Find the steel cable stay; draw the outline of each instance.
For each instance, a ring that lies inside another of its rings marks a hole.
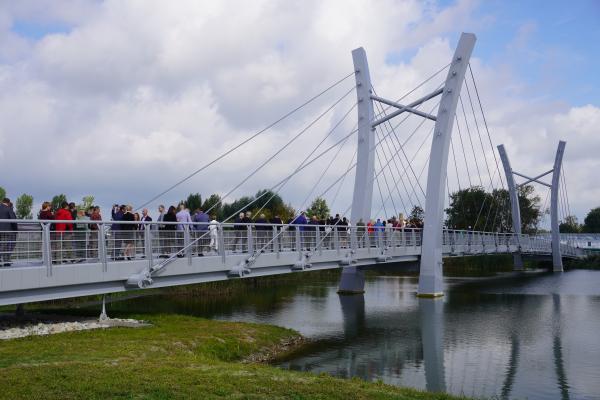
[[[466,79],[464,82],[464,86],[466,90],[467,94],[467,98],[471,109],[474,122],[477,134],[481,148],[482,152],[482,157],[484,158],[486,169],[491,183],[491,173],[486,154],[486,152],[481,135],[477,119],[470,92],[468,82]]]
[[[448,63],[448,64],[441,68],[408,92],[395,101],[398,103],[416,91],[442,72],[446,70],[452,63]],[[375,115],[375,120],[382,116],[387,116],[386,112],[392,108],[396,108],[388,104],[382,111],[381,113]],[[443,83],[436,88],[438,91],[443,85]],[[371,89],[375,90],[371,84]],[[414,107],[416,110],[420,103],[418,106]],[[376,103],[380,103],[377,100]],[[375,92],[373,94],[377,95]]]
[[[563,217],[562,221],[566,223],[566,217],[570,215],[567,206],[566,193],[566,189],[564,186],[564,174],[561,167],[561,173],[559,177],[559,190],[560,198],[562,205],[563,213]]]
[[[395,130],[397,126],[391,131],[393,136],[396,140],[402,153],[407,161],[407,165],[414,178],[416,184],[419,188],[425,198],[425,193],[420,183],[420,181],[412,167],[412,161],[408,161],[408,157],[405,152],[404,148],[409,141],[413,138],[415,134],[423,125],[426,121],[426,119],[422,119],[406,140],[402,143],[400,143],[398,138],[395,134]],[[418,194],[416,193],[416,189],[413,185],[410,179],[410,175],[407,173],[406,175],[410,185],[414,188],[413,193],[418,200]],[[430,112],[431,112],[439,106],[440,102],[439,102],[433,106]],[[418,153],[419,149],[414,153]],[[432,131],[434,128],[432,126]],[[421,204],[419,200],[417,201]],[[406,171],[406,168],[403,170]]]
[[[464,86],[467,93],[467,97],[469,102],[478,137],[486,167],[490,181],[491,188],[492,192],[492,203],[488,211],[488,215],[486,217],[486,222],[484,226],[484,232],[486,229],[489,218],[491,211],[494,207],[497,202],[496,195],[497,195],[496,188],[493,183],[492,176],[486,154],[486,150],[482,139],[478,121],[477,117],[473,103],[470,88],[469,90],[468,80],[464,80]],[[496,212],[494,216],[494,226],[497,219],[498,206],[496,204]],[[497,172],[499,173],[501,184],[502,186],[503,181],[499,172],[499,168],[497,168]],[[492,154],[495,154],[493,148],[492,146]],[[490,141],[490,145],[493,146],[491,143],[491,138]],[[461,101],[461,107],[462,105],[462,99]]]
[[[283,231],[276,235],[266,244],[263,247],[260,251],[255,251],[253,255],[241,263],[234,272],[236,275],[239,271],[241,277],[244,272],[248,267],[249,264],[255,262],[258,257],[262,254],[262,250],[266,249]],[[356,164],[357,163],[353,163],[344,173],[321,194],[317,197],[321,197],[325,194],[348,174],[351,170],[355,168]],[[324,154],[333,148],[331,145],[327,150],[319,155],[303,166],[300,170],[293,173],[294,175],[311,164],[319,158]],[[389,134],[383,137],[379,142],[375,143],[373,147],[368,150],[374,151],[381,142],[381,140],[384,140]],[[382,170],[372,178],[372,182],[381,174]],[[284,224],[283,228],[287,228],[291,224]],[[340,142],[346,138],[345,136],[342,140],[338,141],[335,145],[342,143]],[[293,220],[298,217],[299,214],[294,216]],[[182,249],[178,251],[181,252],[186,249]],[[354,130],[351,134],[356,132]]]
[[[573,215],[570,206],[570,202],[569,200],[567,187],[566,180],[566,172],[564,167],[564,163],[562,163],[561,166],[561,170],[562,182],[563,186],[567,204],[567,208],[569,215]]]
[[[301,168],[318,149],[333,133],[343,122],[347,117],[356,107],[357,103],[356,102],[328,132],[325,136],[301,162],[296,169]],[[276,196],[291,179],[293,175],[289,175],[287,179],[280,184],[274,191],[271,196],[257,212],[258,215],[270,201]],[[266,191],[244,207],[238,210],[233,214],[225,219],[223,222],[225,222],[257,201],[268,193],[270,191]],[[329,168],[345,144],[351,136],[346,135],[340,147],[323,173],[324,174]],[[356,125],[352,128],[351,134],[356,133]]]
[[[385,142],[389,152],[393,157],[394,154],[398,155],[398,152],[394,143],[394,150],[393,152],[390,146],[387,139]],[[408,197],[410,202],[412,203],[412,199],[410,197],[410,193],[407,189],[403,180],[402,182],[403,187]],[[395,156],[394,158],[394,165],[399,176],[401,174]],[[387,123],[381,124],[386,126],[386,130],[389,134],[391,132],[389,128],[391,125],[389,121],[385,122]],[[405,167],[401,157],[398,158],[404,171],[407,168]],[[399,191],[398,192],[401,200],[406,213],[406,207],[402,198]],[[377,108],[382,106],[376,101]],[[376,130],[379,128],[383,134],[383,129],[382,131],[379,125]],[[392,176],[393,178],[393,173]]]
[[[347,176],[348,175],[344,176],[339,185],[330,203],[331,207],[331,209],[334,209],[334,205],[336,202],[338,196],[344,183]],[[352,158],[351,158],[349,163],[346,169],[350,168],[354,161],[357,156],[357,152],[355,151]]]
[[[482,213],[484,207],[486,202],[486,197],[485,195],[481,205],[481,206],[477,215],[477,217],[474,225],[473,226],[473,230],[476,230],[477,223],[478,223]],[[495,172],[491,180],[495,179],[496,174]],[[485,194],[486,188],[487,187],[481,187],[483,188]],[[492,185],[490,185],[489,189],[492,190]],[[487,223],[488,215],[487,217],[486,215],[486,225]],[[489,215],[489,211],[488,209],[488,213]]]
[[[500,177],[501,187],[508,190],[507,186],[504,181],[502,174],[500,171],[499,164],[495,149],[492,141],[491,136],[482,103],[477,85],[472,68],[470,62],[468,66],[469,68],[470,75],[473,85],[473,86],[478,103],[487,136],[497,170]],[[508,203],[508,199],[503,197],[504,205],[503,210],[509,212],[504,215],[510,215],[512,212]]]
[[[376,175],[375,182],[377,186],[381,201],[381,206],[383,209],[385,215],[387,215],[387,212],[380,185],[378,177]],[[380,164],[381,169],[383,172],[383,167],[381,167],[381,162]]]
[[[400,181],[406,193],[409,193],[406,189],[406,185],[402,179],[396,179],[389,163],[388,164],[388,169],[393,183],[393,187],[398,195],[403,208],[404,213],[406,213],[407,208],[401,193],[398,186],[398,180]],[[388,159],[387,154],[382,147],[382,153],[385,160],[387,163]],[[390,155],[389,159],[393,161],[395,160],[394,153],[390,151]],[[391,190],[390,193],[390,198],[393,203],[393,195]],[[401,176],[399,170],[397,172],[397,176]],[[395,210],[396,214],[398,214],[398,210],[396,207]]]
[[[479,178],[480,186],[484,187],[483,181],[479,167],[479,163],[478,163],[474,147],[470,130],[467,120],[466,115],[464,108],[464,106],[461,95],[459,95],[459,101],[463,115],[467,132],[467,136],[468,136],[471,149],[477,172]]]
[[[242,146],[248,143],[265,132],[289,117],[342,83],[349,78],[355,75],[355,71],[345,76],[332,84],[317,94],[271,123],[248,138],[239,143],[204,165],[166,189],[146,202],[137,207],[136,210],[143,208],[188,180],[233,152]]]
[[[469,183],[469,188],[473,188],[473,184],[472,182],[466,154],[464,143],[462,136],[462,132],[460,128],[460,125],[457,116],[455,112],[454,119],[455,123],[459,137],[463,155],[465,166],[465,171],[466,171]]]
[[[410,159],[411,164],[415,159],[423,145],[424,145],[432,134],[434,129],[434,127],[433,126],[428,134],[421,143],[418,149],[414,154],[411,160]],[[427,160],[421,172],[418,177],[418,179],[420,179],[423,171],[429,161],[429,155],[427,159]],[[404,171],[400,176],[401,179],[402,177],[406,171]],[[382,210],[380,209],[379,208],[378,213]],[[416,205],[418,204],[412,204],[414,205],[412,206]]]
[[[433,78],[434,77],[438,74],[442,72],[447,66],[438,71],[430,77],[423,82],[418,86],[401,97],[399,101],[406,97]],[[235,188],[231,191],[220,199],[220,202],[217,203],[210,208],[213,208],[219,204],[233,191],[237,189],[237,187]],[[229,217],[227,218],[230,219],[240,211],[239,209],[236,213]],[[342,97],[342,99],[345,97],[350,93],[346,93],[347,94]],[[350,92],[356,88],[354,87],[348,92]],[[242,182],[238,187],[240,186],[245,182]],[[339,103],[340,99],[336,104]],[[320,119],[320,117],[316,119]]]
[[[392,143],[394,149],[394,153],[390,149],[390,153],[399,155],[398,159],[402,167],[403,171],[406,171],[407,166],[403,162],[402,155],[408,160],[401,144],[399,152],[394,140],[390,138],[390,142]],[[398,137],[396,134],[394,127],[392,127],[390,121],[385,121],[387,122],[381,125],[386,125],[386,131],[391,134],[399,143]],[[409,175],[407,175],[408,182],[411,187],[414,194],[417,202],[421,205],[419,198],[416,194]],[[422,126],[426,119],[423,119],[418,127],[408,139],[407,142],[411,139],[416,131]],[[410,197],[410,192],[407,191],[406,187],[403,182],[404,189],[407,193],[410,202],[414,204],[414,203]],[[394,162],[397,169],[400,175],[400,171],[395,161]],[[430,113],[435,109],[436,105],[431,109]],[[386,143],[389,149],[390,147],[389,144],[386,139]],[[421,104],[414,108],[416,109],[421,106]],[[411,114],[407,115],[407,119],[408,118]],[[408,166],[411,164],[407,162]],[[373,89],[374,93],[375,91],[374,87]],[[413,173],[414,176],[414,170]]]
[[[392,179],[394,186],[396,189],[401,203],[404,211],[406,213],[407,208],[403,198],[398,188],[398,184],[394,175],[392,173]],[[410,198],[410,194],[407,189],[405,183],[401,178],[400,181],[401,182],[405,192],[409,198],[409,202],[413,202]],[[394,153],[390,151],[391,157],[394,157]],[[397,176],[400,176],[400,172],[398,168],[397,171],[398,173]],[[387,161],[387,157],[384,152],[384,156]],[[377,137],[379,137],[379,132],[377,132]]]
[[[451,137],[450,140],[451,150],[452,154],[454,163],[456,174],[459,191],[462,191],[460,180],[460,176],[458,170],[458,166],[455,153],[454,146],[452,139]]]
[[[172,261],[176,259],[177,255],[186,251],[202,239],[207,237],[210,233],[207,232],[195,239],[185,246],[177,251],[168,258],[162,261],[158,264],[152,267],[147,271],[142,273],[138,276],[132,277],[133,280],[137,281],[138,286],[143,287],[146,282],[151,282],[151,276],[162,269]],[[341,143],[357,131],[353,131],[315,157],[303,166],[292,173],[291,175],[295,175],[313,163]],[[240,276],[242,276],[248,262],[248,260],[244,260],[243,263],[238,266],[240,269]],[[272,240],[267,243],[261,250],[263,250],[284,232],[283,228],[278,234],[274,236]],[[342,177],[340,177],[331,185],[325,190],[321,196],[328,192]],[[272,190],[290,177],[288,176],[274,185],[268,190]],[[343,176],[347,175],[356,165],[356,163],[354,163],[351,168],[344,172]],[[287,228],[290,224],[285,224],[283,227]],[[254,258],[255,259],[253,254],[250,258]]]
[[[387,175],[384,170],[383,177],[383,179],[388,192],[388,193],[392,193],[389,186],[387,178]],[[391,203],[395,213],[397,214],[398,210],[395,204],[393,196],[390,196]],[[381,160],[379,153],[379,149],[376,149],[375,152],[376,157],[380,165],[382,165]],[[390,164],[387,164],[388,169],[391,170]],[[387,161],[387,157],[384,156],[386,160]],[[382,200],[383,202],[383,197]]]
[[[283,146],[267,159],[263,162],[242,180],[232,189],[223,196],[213,205],[208,210],[204,211],[207,213],[221,203],[230,195],[264,167],[282,152],[290,145],[305,133],[317,122],[332,110],[354,90],[354,87],[341,97],[332,105],[330,106],[298,133],[293,137]]]
[[[398,124],[391,128],[394,137],[398,143],[401,152],[405,159],[408,160],[408,158],[405,152],[404,148],[406,144],[420,128],[424,124],[427,119],[423,118],[418,125],[404,142],[405,143],[400,143],[399,139],[395,132],[400,124]],[[439,107],[441,99],[430,109],[430,115],[435,109]],[[425,198],[425,192],[420,184],[419,180],[416,180],[417,186],[418,184],[420,190]],[[410,163],[408,163],[409,168],[410,168],[413,175],[416,178],[416,175]],[[444,83],[441,83],[436,89],[437,92],[442,87]],[[414,108],[418,108],[418,106]]]

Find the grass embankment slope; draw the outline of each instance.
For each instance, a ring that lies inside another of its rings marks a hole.
[[[114,328],[103,330],[73,332],[41,337],[32,337],[0,342],[0,398],[7,399],[192,399],[228,398],[253,399],[450,399],[456,398],[443,394],[434,394],[353,379],[345,380],[323,375],[287,371],[266,365],[240,363],[242,359],[298,336],[294,331],[274,326],[213,321],[192,317],[173,315],[138,316],[154,325],[142,328]]]

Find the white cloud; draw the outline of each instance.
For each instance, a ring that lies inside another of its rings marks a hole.
[[[441,10],[432,2],[383,0],[376,5],[363,1],[239,2],[235,1],[204,2],[124,1],[52,1],[50,6],[28,1],[0,5],[0,163],[5,171],[1,184],[14,196],[30,191],[39,202],[61,191],[76,199],[91,192],[105,205],[123,201],[139,204],[271,122],[339,78],[352,71],[350,51],[359,45],[367,49],[373,82],[380,95],[396,99],[449,61],[453,50],[447,36],[459,25],[476,30],[483,23],[471,17],[478,4],[466,0]],[[473,63],[495,141],[506,143],[515,168],[532,173],[550,163],[559,137],[568,139],[566,166],[572,206],[581,217],[599,196],[592,169],[599,163],[593,155],[599,144],[594,131],[600,112],[597,105],[576,108],[524,96],[521,83],[506,65],[488,65],[475,58]],[[175,201],[198,190],[204,195],[227,191],[352,86],[351,79],[322,102],[307,107],[297,118],[285,122],[163,198],[165,203]],[[332,115],[328,115],[284,154],[233,195],[240,196],[273,184],[294,168],[355,101],[352,93]],[[285,198],[298,205],[328,162],[318,162],[282,191]],[[37,39],[18,36],[9,30],[16,20],[46,25],[59,24],[69,28]],[[346,169],[354,143],[349,143],[328,175],[329,183]],[[346,208],[353,178],[349,176],[335,207]],[[385,63],[388,55],[414,52],[414,56],[406,63]],[[329,145],[351,129],[356,116],[327,141]],[[418,174],[428,155],[419,154],[413,167]],[[407,147],[408,152],[415,151],[424,137],[415,137]],[[423,94],[430,86],[413,95]]]

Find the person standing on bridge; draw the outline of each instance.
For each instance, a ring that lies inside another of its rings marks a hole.
[[[90,253],[90,258],[98,258],[98,240],[103,240],[104,231],[100,229],[102,225],[93,222],[90,226],[90,237],[89,241]],[[102,217],[100,213],[100,206],[94,206],[91,208],[90,221],[102,221]]]
[[[2,262],[2,266],[11,266],[11,261],[12,250],[11,241],[13,241],[13,232],[17,232],[17,224],[12,222],[0,222],[0,262]],[[0,219],[12,220],[17,218],[10,204],[12,204],[8,198],[4,198],[0,206]]]
[[[55,226],[58,241],[57,250],[53,258],[60,263],[73,261],[71,252],[72,248],[73,232],[73,223],[59,222]],[[56,213],[55,216],[56,220],[61,221],[72,221],[72,216],[67,202],[62,202],[61,207]]]
[[[178,248],[183,247],[184,241],[184,230],[189,230],[191,225],[183,223],[191,223],[192,221],[191,215],[185,203],[181,203],[179,206],[179,210],[176,215],[177,222],[181,222],[177,226],[177,231],[176,244]],[[178,254],[178,256],[183,256],[183,254]]]
[[[135,244],[136,236],[137,224],[122,224],[121,229],[123,236],[124,245],[122,257],[121,259],[126,258],[128,261],[135,257]],[[127,204],[122,220],[124,222],[135,222],[135,216],[132,212],[132,206]]]
[[[177,222],[176,209],[174,206],[170,206],[167,212],[164,216],[163,221],[171,223],[164,225],[164,233],[165,237],[164,244],[167,254],[173,254],[176,250],[176,245],[177,225],[170,222]]]
[[[210,237],[210,242],[209,246],[211,250],[216,251],[218,251],[218,223],[215,215],[213,215],[209,225]]]
[[[165,206],[161,204],[158,208],[159,215],[157,218],[157,222],[160,224],[153,226],[159,231],[157,232],[158,238],[158,242],[159,258],[166,258],[166,252],[164,242],[164,233],[165,225],[160,223],[164,221],[165,210]]]
[[[196,251],[198,255],[203,256],[209,242],[209,225],[210,219],[208,214],[206,214],[200,207],[194,215],[193,222],[198,223],[194,227],[194,232],[198,241],[196,244]]]

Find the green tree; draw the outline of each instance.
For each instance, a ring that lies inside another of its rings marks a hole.
[[[16,211],[15,213],[18,219],[31,219],[32,215],[31,213],[33,202],[33,196],[27,194],[23,194],[17,198],[15,206],[16,206]]]
[[[51,203],[52,205],[52,209],[55,211],[59,209],[60,209],[61,205],[63,202],[67,202],[67,198],[66,195],[62,194],[58,194],[60,195],[55,195],[52,199]]]
[[[565,217],[564,221],[559,225],[559,232],[564,233],[578,233],[581,231],[581,227],[579,223],[578,222],[577,217],[573,215],[568,215],[570,216]]]
[[[510,212],[510,202],[508,190],[502,189],[496,189],[491,192],[486,192],[482,187],[477,186],[455,192],[450,195],[450,204],[446,210],[446,226],[456,229],[467,229],[491,231],[512,231],[512,220]],[[519,187],[518,194],[522,224],[521,228],[523,233],[531,233],[536,231],[542,212],[540,208],[540,198],[536,195],[532,186]]]
[[[285,207],[283,199],[277,194],[271,190],[265,189],[258,191],[253,199],[258,199],[252,205],[254,213],[257,213],[259,209],[261,213],[272,215],[276,213]]]
[[[202,207],[202,199],[200,193],[193,193],[189,194],[185,202],[186,205],[192,214],[193,213],[198,209]]]
[[[216,215],[218,219],[222,219],[221,211],[222,207],[220,195],[216,194],[212,194],[206,199],[202,205],[202,208],[205,212],[209,212],[210,215]]]
[[[82,197],[82,203],[78,204],[77,206],[78,210],[88,211],[93,205],[95,198],[94,196],[90,195]]]
[[[590,233],[600,233],[600,207],[596,207],[598,208],[591,209],[587,215],[584,220],[583,228],[583,232]]]
[[[423,225],[424,210],[419,206],[415,205],[412,209],[409,216],[408,221],[409,219],[409,223],[415,227],[422,227]]]
[[[311,218],[315,216],[320,220],[326,219],[330,214],[330,210],[327,204],[325,199],[321,197],[314,198],[314,200],[306,211],[307,216]]]
[[[479,219],[483,213],[484,219],[487,214],[488,209],[482,209],[482,207],[489,206],[490,198],[483,188],[478,186],[472,187],[455,192],[450,195],[450,205],[446,210],[446,226],[455,229],[475,229]]]
[[[0,187],[0,201],[6,197],[6,190],[2,187]]]
[[[242,196],[241,198],[237,199],[231,203],[223,204],[222,209],[222,219],[228,218],[233,219],[236,217],[239,212],[243,212],[254,199],[253,197],[247,196]]]

